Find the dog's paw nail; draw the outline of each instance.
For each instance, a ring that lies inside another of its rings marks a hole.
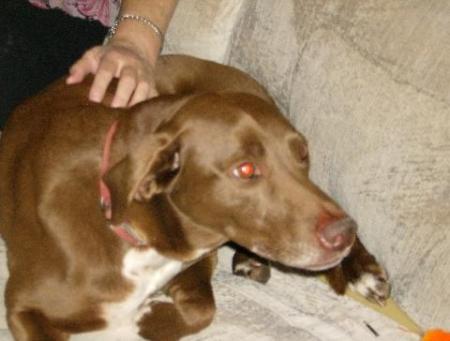
[[[386,273],[383,269],[379,268],[377,273],[366,272],[362,274],[360,278],[356,281],[350,285],[353,290],[359,293],[365,297],[369,300],[374,302],[380,305],[385,305],[385,301],[389,298],[390,294],[391,287]]]
[[[240,276],[242,276],[247,277],[250,273],[252,269],[249,265],[248,263],[237,263],[233,270],[233,274]]]
[[[270,277],[270,267],[264,264],[254,261],[247,261],[249,262],[244,262],[236,264],[232,272],[236,275],[246,277],[261,283],[267,283]]]

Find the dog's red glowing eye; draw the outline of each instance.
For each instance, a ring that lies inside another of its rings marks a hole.
[[[233,170],[233,175],[239,178],[244,179],[250,179],[260,175],[260,173],[258,169],[254,163],[250,162],[243,162],[237,167]]]

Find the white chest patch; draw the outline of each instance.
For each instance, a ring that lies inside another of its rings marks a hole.
[[[158,290],[183,269],[183,263],[175,260],[164,257],[152,249],[142,251],[135,249],[131,249],[125,256],[123,260],[122,274],[126,278],[134,285],[134,289],[125,300],[119,303],[113,303],[104,306],[104,318],[108,325],[107,329],[94,332],[75,335],[71,336],[71,340],[89,341],[90,340],[126,341],[143,340],[138,336],[138,331],[137,323],[144,314],[149,311],[148,303],[152,300],[149,296],[157,292]]]

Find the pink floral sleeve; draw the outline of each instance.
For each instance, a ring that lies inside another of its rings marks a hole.
[[[44,9],[58,8],[73,16],[87,19],[100,21],[103,25],[108,26],[112,25],[120,9],[120,0],[29,0],[31,4]]]

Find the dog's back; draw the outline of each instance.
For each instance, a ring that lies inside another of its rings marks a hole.
[[[207,92],[220,92],[224,91],[231,92],[241,92],[257,96],[271,103],[273,102],[266,90],[261,85],[248,75],[237,69],[220,64],[191,57],[182,55],[168,55],[160,58],[157,65],[155,75],[158,92],[163,95],[166,94],[183,94]]]

